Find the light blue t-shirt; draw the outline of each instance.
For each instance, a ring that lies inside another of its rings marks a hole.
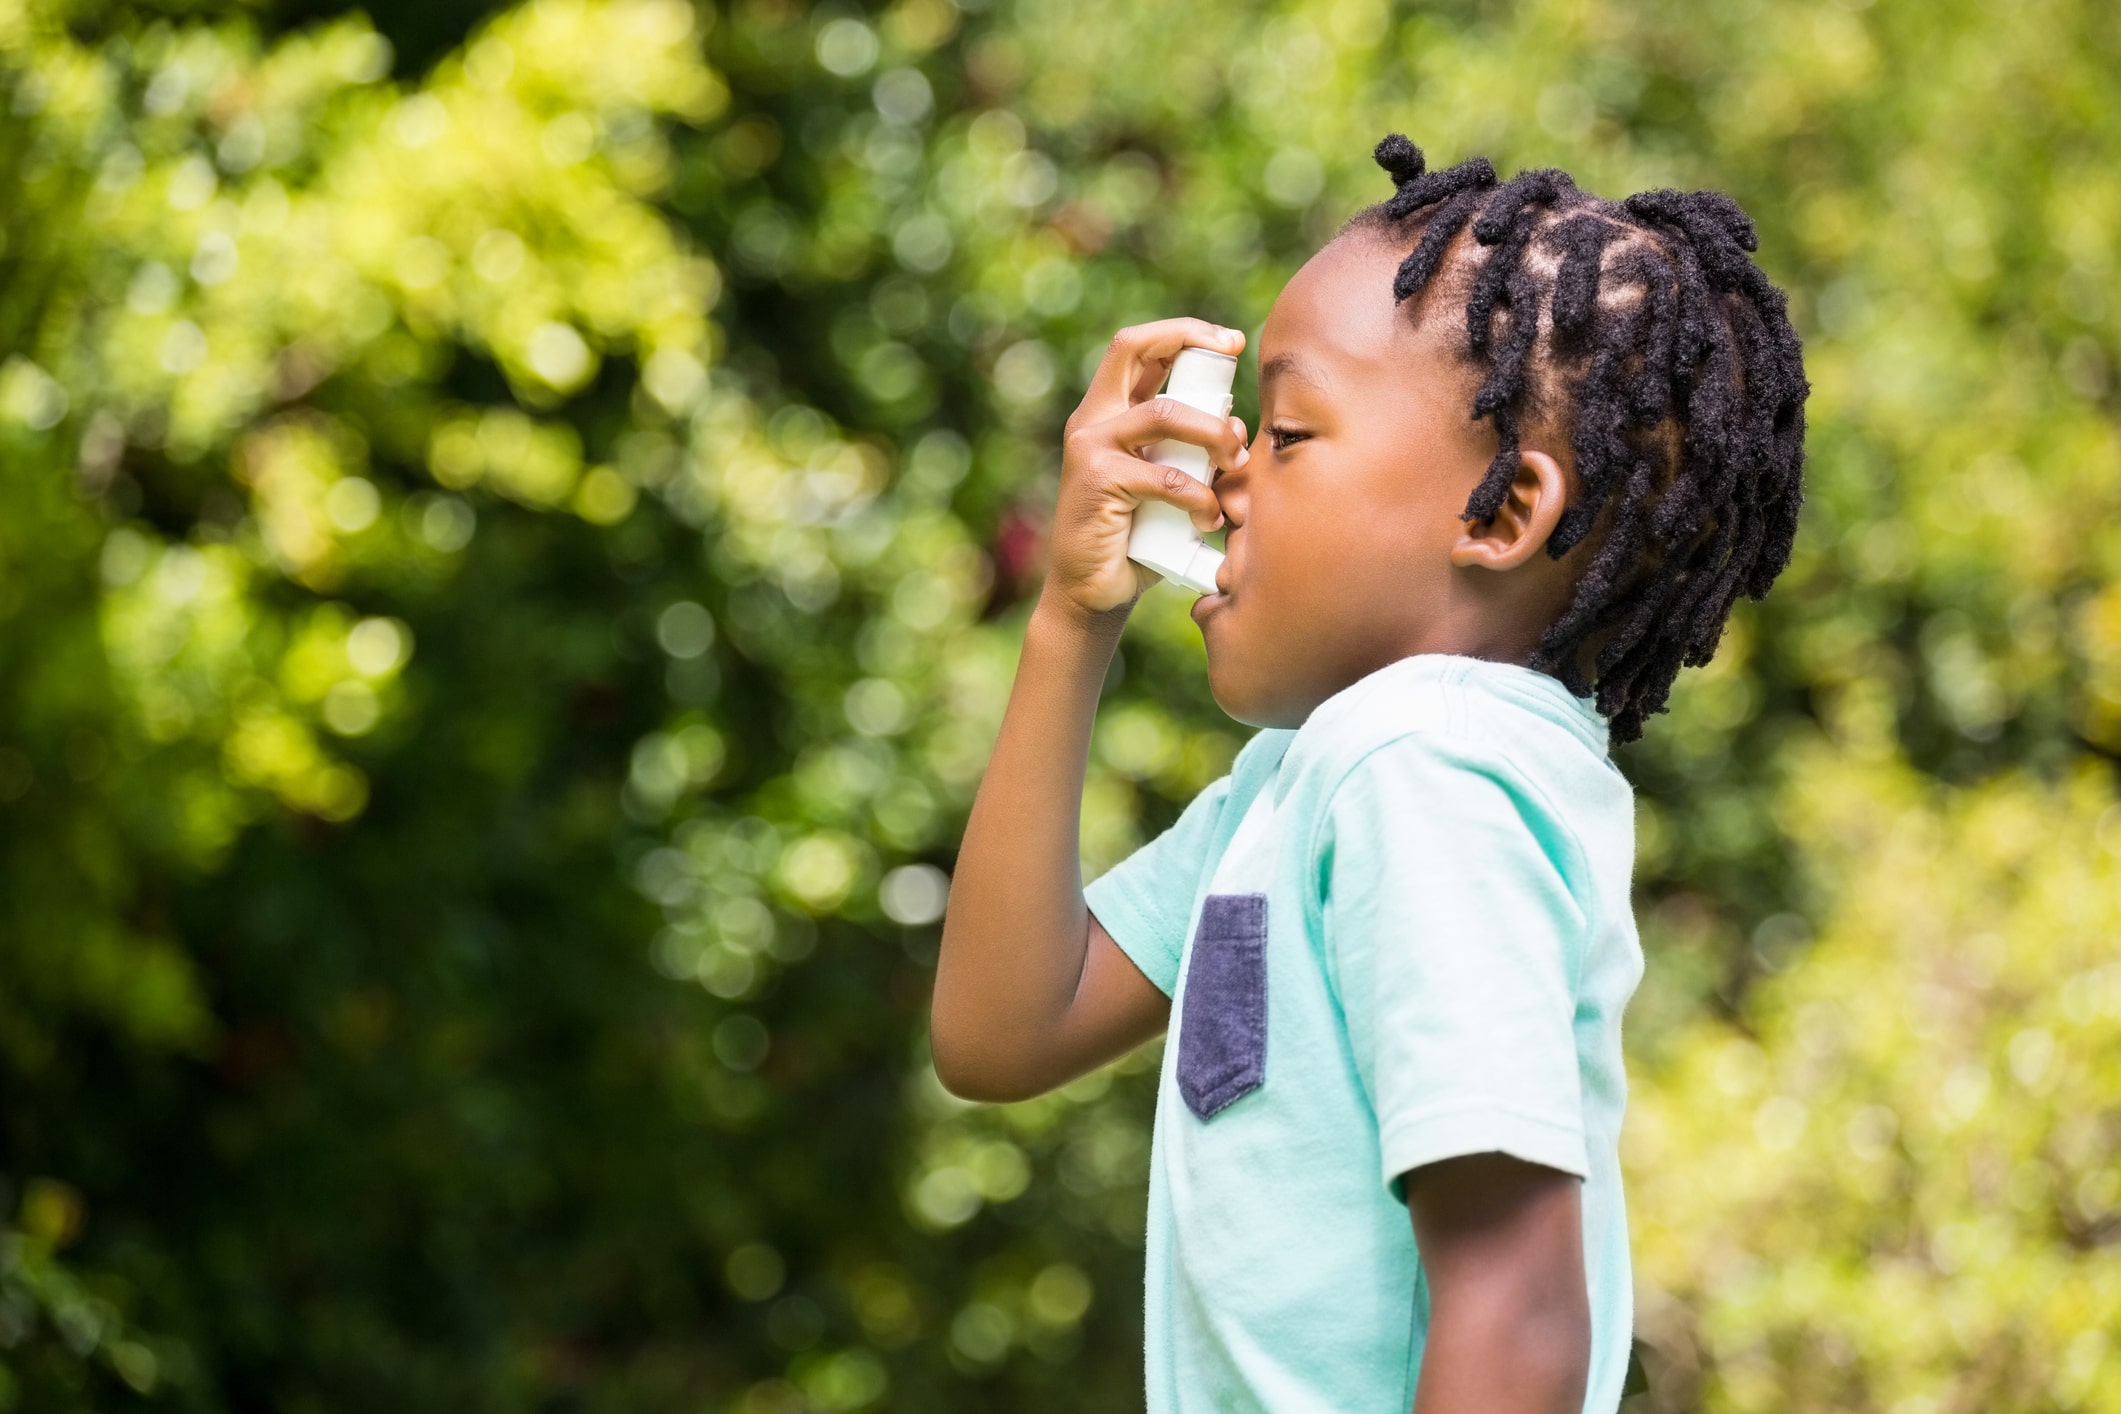
[[[1632,788],[1607,756],[1607,722],[1554,678],[1519,666],[1432,653],[1394,661],[1326,699],[1298,729],[1262,729],[1166,831],[1085,889],[1090,910],[1151,981],[1174,998],[1155,1114],[1146,1250],[1146,1389],[1149,1414],[1403,1414],[1412,1404],[1428,1323],[1429,1296],[1399,1178],[1412,1168],[1459,1154],[1499,1151],[1580,1176],[1592,1343],[1586,1410],[1609,1414],[1618,1407],[1632,1330],[1631,1268],[1616,1143],[1626,1094],[1619,1023],[1643,968],[1629,899],[1634,845]]]

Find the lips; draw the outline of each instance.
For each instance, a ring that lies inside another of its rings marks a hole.
[[[1231,569],[1232,561],[1229,555],[1230,545],[1226,538],[1225,547],[1225,558],[1218,566],[1215,577],[1216,591],[1197,597],[1188,613],[1197,623],[1202,621],[1206,615],[1229,601],[1234,577]]]

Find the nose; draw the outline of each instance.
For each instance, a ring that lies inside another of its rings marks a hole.
[[[1244,467],[1236,470],[1219,469],[1211,485],[1220,503],[1229,526],[1234,528],[1242,525],[1248,517],[1249,501],[1249,480],[1252,469],[1258,465],[1266,450],[1264,432],[1256,434],[1248,450],[1250,455]]]

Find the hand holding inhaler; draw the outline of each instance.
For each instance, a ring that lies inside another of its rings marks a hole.
[[[1158,577],[1170,578],[1199,593],[1212,592],[1221,554],[1200,542],[1199,535],[1222,527],[1222,510],[1211,485],[1215,467],[1236,470],[1249,459],[1245,426],[1227,413],[1237,357],[1245,343],[1241,332],[1183,317],[1123,330],[1115,337],[1066,429],[1061,482],[1052,523],[1044,598],[1076,613],[1101,614],[1130,605]]]
[[[1223,553],[1207,545],[1193,529],[1190,517],[1177,506],[1165,503],[1144,503],[1135,511],[1128,547],[1128,557],[1200,595],[1215,592],[1215,574],[1223,559]],[[1234,356],[1188,345],[1176,355],[1164,395],[1223,419],[1229,415],[1237,361]],[[1204,485],[1212,482],[1212,471],[1207,450],[1174,438],[1159,442],[1144,452],[1146,459],[1163,466],[1179,468]]]

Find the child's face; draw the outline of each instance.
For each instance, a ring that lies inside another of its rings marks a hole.
[[[1294,727],[1325,698],[1390,662],[1421,652],[1452,652],[1522,663],[1561,607],[1579,556],[1553,561],[1540,551],[1503,572],[1467,560],[1464,547],[1483,533],[1458,518],[1498,445],[1492,426],[1469,415],[1479,373],[1455,353],[1465,337],[1457,300],[1426,300],[1419,322],[1394,304],[1389,291],[1403,250],[1360,230],[1335,240],[1313,257],[1279,294],[1259,341],[1260,425],[1242,470],[1220,472],[1214,484],[1229,524],[1219,592],[1199,599],[1191,610],[1204,635],[1213,695],[1230,716],[1254,726]]]

